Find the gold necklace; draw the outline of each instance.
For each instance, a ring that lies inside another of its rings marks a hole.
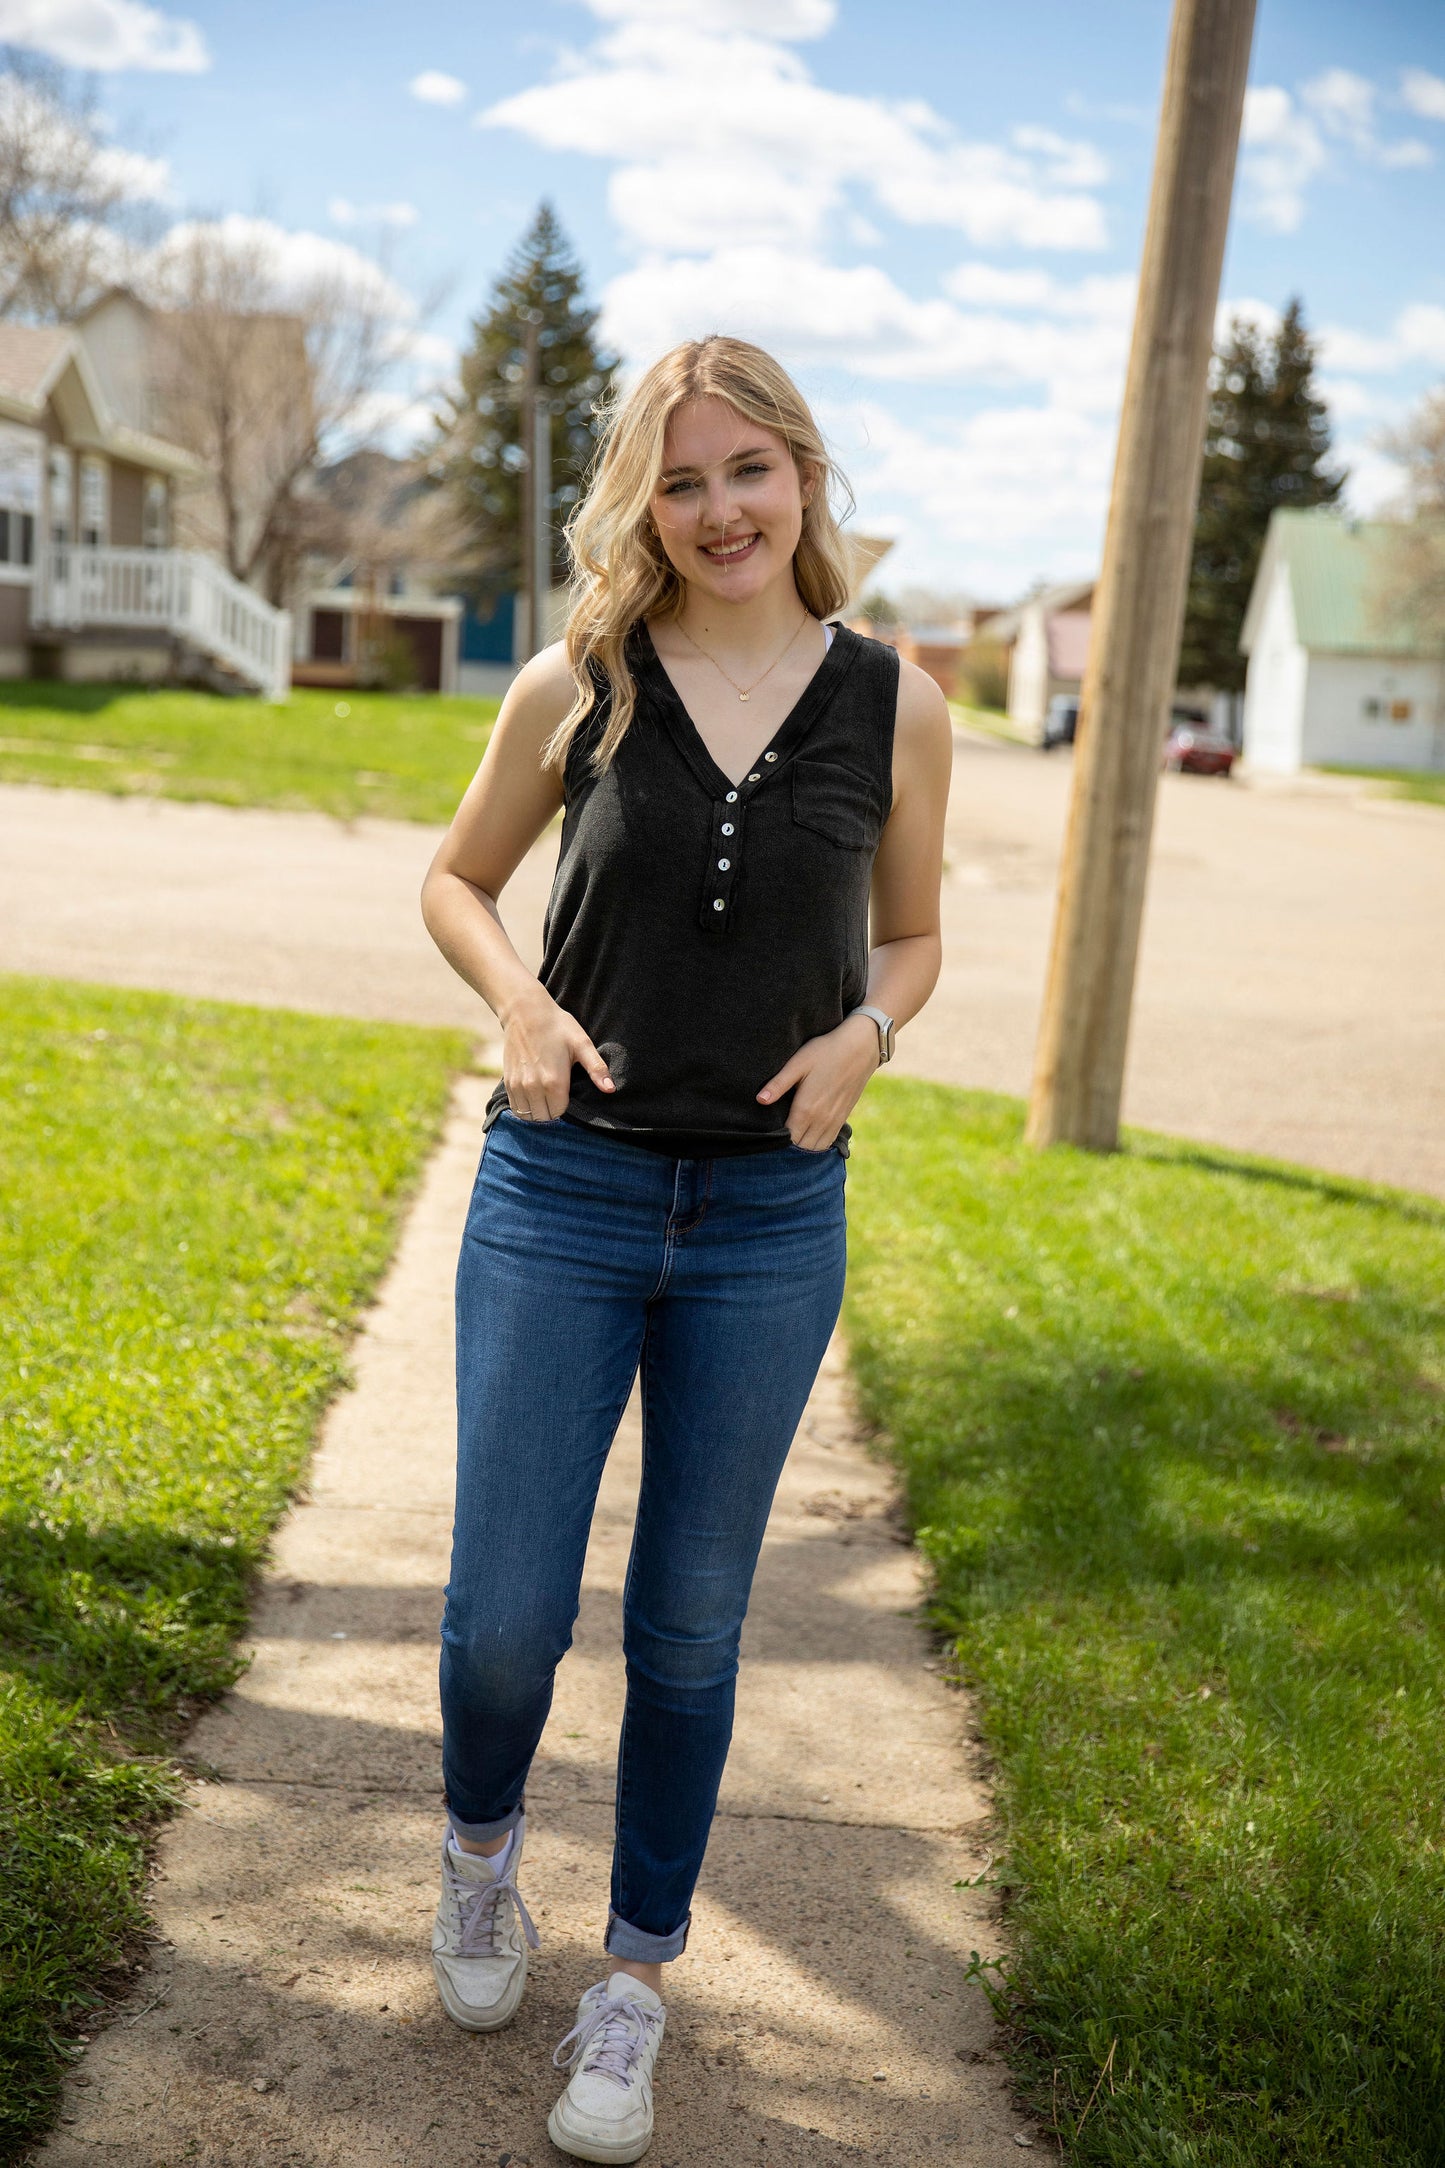
[[[712,664],[737,693],[740,702],[748,702],[752,693],[785,657],[810,619],[806,608],[798,625],[783,649],[752,684],[745,688],[739,685],[713,656],[688,635],[678,619],[674,619],[675,627],[690,646]]]

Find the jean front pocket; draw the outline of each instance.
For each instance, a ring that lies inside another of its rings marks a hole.
[[[792,809],[794,822],[817,833],[839,848],[862,851],[876,849],[882,825],[869,779],[854,770],[831,762],[797,759],[792,769]]]

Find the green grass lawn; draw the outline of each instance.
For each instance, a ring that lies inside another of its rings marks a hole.
[[[314,809],[347,818],[368,814],[441,823],[449,821],[481,757],[499,703],[491,699],[296,690],[281,704],[193,691],[13,681],[0,683],[0,782],[31,782],[240,805]]]
[[[921,1542],[937,1573],[933,1613],[977,1695],[999,1782],[999,1867],[1014,1955],[990,1984],[1013,2028],[1016,2070],[1076,2162],[1154,2168],[1441,2168],[1445,2141],[1445,1207],[1195,1146],[1137,1137],[1121,1156],[1028,1152],[1015,1103],[907,1082],[883,1082],[860,1108],[851,1177],[854,1236],[848,1319],[865,1409],[890,1435]]]
[[[440,1121],[450,1074],[467,1059],[462,1036],[25,980],[0,980],[0,1054],[5,1212],[0,1222],[0,2158],[13,2152],[51,2109],[71,2034],[121,1987],[139,1944],[145,1827],[173,1795],[168,1752],[184,1719],[235,1675],[233,1647],[269,1532],[302,1468],[323,1406],[345,1376],[347,1334],[389,1254],[401,1209]]]
[[[1445,772],[1431,771],[1404,771],[1397,769],[1377,769],[1331,766],[1325,772],[1381,781],[1389,785],[1391,795],[1418,802],[1445,806]]]

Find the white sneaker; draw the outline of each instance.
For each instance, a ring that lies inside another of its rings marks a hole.
[[[538,1948],[538,1937],[515,1883],[523,1842],[523,1821],[518,1819],[500,1875],[487,1857],[458,1852],[449,1833],[443,1843],[441,1892],[432,1935],[433,1964],[441,2001],[448,2015],[462,2028],[479,2033],[500,2029],[512,2019],[520,2003],[527,1974],[527,1946]]]
[[[559,2150],[580,2159],[600,2163],[629,2163],[638,2160],[651,2143],[653,2131],[652,2070],[665,2026],[665,2007],[655,1992],[630,1974],[619,1972],[588,1989],[580,1999],[577,2024],[563,2039],[553,2057],[556,2067],[572,2071],[567,2088],[551,2110],[548,2133]]]

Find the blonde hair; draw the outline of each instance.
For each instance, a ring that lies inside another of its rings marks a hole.
[[[588,491],[568,522],[567,538],[573,566],[571,606],[565,633],[565,651],[578,689],[572,707],[546,745],[544,759],[561,768],[577,732],[608,691],[610,712],[590,760],[599,773],[610,764],[636,712],[636,688],[626,656],[627,638],[640,619],[679,614],[686,589],[649,522],[650,505],[662,474],[666,426],[679,406],[713,396],[783,438],[798,468],[813,468],[817,478],[804,512],[793,568],[800,600],[819,619],[842,608],[852,587],[849,553],[831,497],[837,492],[851,511],[851,498],[801,392],[775,358],[753,344],[717,334],[679,345],[652,365],[609,417]]]

